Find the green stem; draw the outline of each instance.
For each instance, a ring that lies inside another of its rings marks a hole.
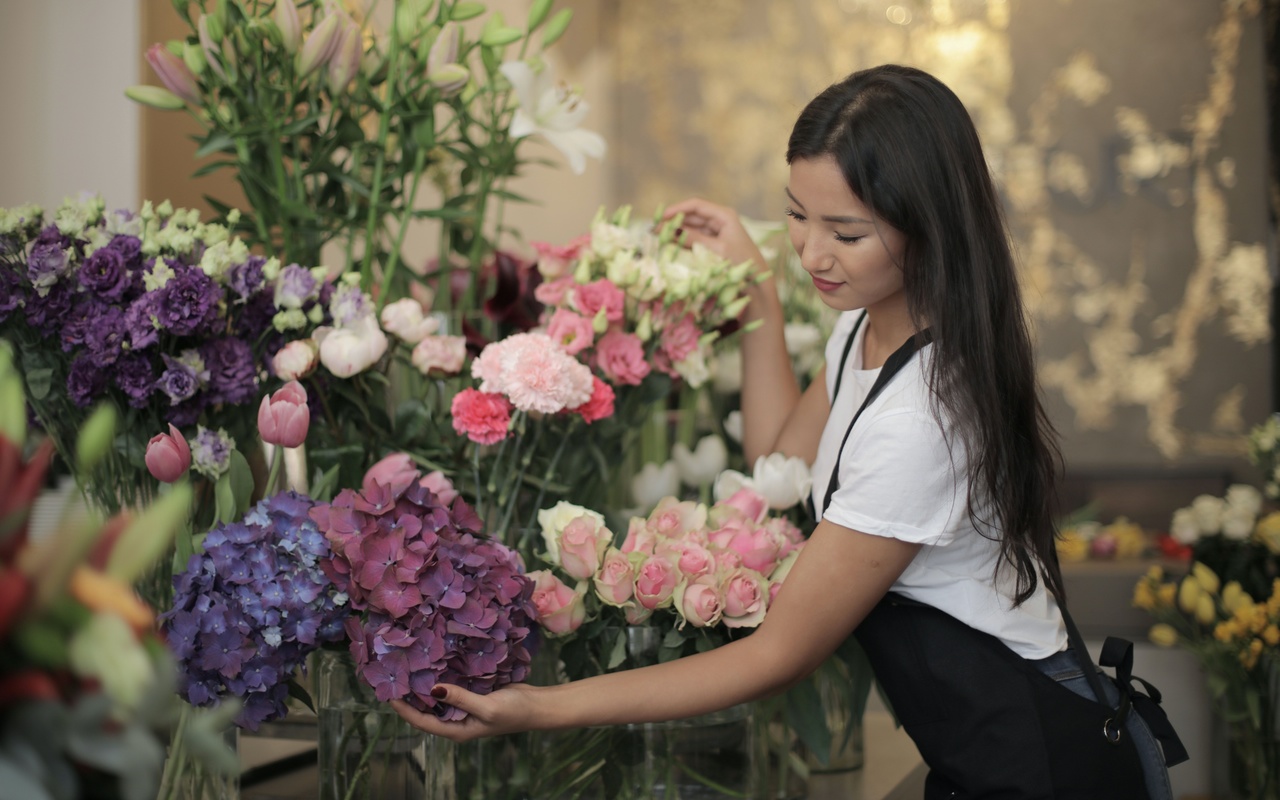
[[[376,748],[382,737],[390,715],[386,713],[377,713],[378,721],[378,729],[368,741],[362,753],[359,761],[347,787],[343,800],[352,800],[364,774],[369,770],[369,762]]]
[[[381,290],[377,299],[376,308],[379,313],[389,297],[393,278],[400,259],[401,251],[411,216],[406,214],[401,223],[388,262],[383,278]],[[422,148],[418,148],[415,154],[413,176],[409,196],[404,201],[408,209],[412,210],[416,201],[416,197],[425,159],[426,153]]]
[[[372,265],[375,248],[376,233],[380,225],[383,214],[381,201],[383,173],[386,159],[386,147],[390,124],[390,103],[383,101],[379,115],[379,131],[376,145],[378,149],[370,188],[369,207],[366,224],[366,232],[365,253],[361,269],[362,277],[362,285],[366,291],[371,288],[372,276]],[[400,38],[396,22],[397,15],[393,14],[390,32],[390,45],[388,53],[388,64],[395,66],[400,50]]]
[[[284,448],[279,445],[274,445],[273,450],[272,461],[264,491],[265,496],[271,496],[283,490],[284,487],[278,487],[282,470],[284,458]]]
[[[162,800],[170,800],[176,797],[177,788],[177,782],[181,775],[181,763],[185,756],[183,745],[187,724],[192,710],[190,706],[184,703],[180,712],[178,723],[171,737],[169,752],[163,770],[160,789],[158,796]]]

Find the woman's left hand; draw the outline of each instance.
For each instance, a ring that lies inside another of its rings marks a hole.
[[[443,721],[432,714],[420,712],[402,700],[393,700],[390,704],[400,716],[416,728],[430,734],[444,737],[456,741],[466,741],[478,738],[528,730],[535,727],[533,695],[537,688],[522,684],[512,684],[486,695],[479,695],[457,686],[438,684],[431,692],[438,701],[451,705],[467,713],[467,717],[460,721]]]

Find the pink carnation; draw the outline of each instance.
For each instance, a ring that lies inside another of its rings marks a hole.
[[[607,333],[598,341],[596,348],[596,360],[599,367],[612,382],[629,385],[638,385],[650,373],[650,364],[646,361],[643,345],[636,335],[615,330]]]
[[[682,360],[696,349],[701,332],[696,325],[691,314],[686,314],[675,323],[667,326],[662,330],[661,339],[662,352],[674,363]]]
[[[589,424],[602,419],[608,418],[614,414],[615,394],[611,386],[593,375],[593,389],[591,397],[587,402],[570,410],[574,413],[581,415],[584,421]]]
[[[565,308],[557,308],[548,324],[547,333],[565,352],[574,355],[592,345],[595,336],[591,318],[583,316]]]
[[[486,346],[472,364],[472,374],[481,381],[480,390],[487,393],[505,395],[518,410],[555,413],[567,408],[575,408],[589,401],[593,390],[593,377],[589,368],[559,348],[550,337],[539,333],[520,333]]]
[[[625,298],[624,292],[608,279],[602,279],[577,287],[573,290],[572,303],[585,317],[592,318],[603,309],[608,322],[621,322],[624,316]]]
[[[493,444],[505,438],[509,430],[511,405],[505,397],[467,388],[454,397],[451,407],[452,423],[455,431],[480,444]]]

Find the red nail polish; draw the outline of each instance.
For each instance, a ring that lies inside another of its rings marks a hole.
[[[431,696],[438,699],[442,699],[447,695],[447,691],[444,687],[440,686],[434,686],[430,691]]]

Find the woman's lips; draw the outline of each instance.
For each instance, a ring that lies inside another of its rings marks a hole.
[[[840,287],[843,283],[834,282],[823,280],[814,276],[811,276],[813,284],[819,291],[830,292],[835,290]]]

